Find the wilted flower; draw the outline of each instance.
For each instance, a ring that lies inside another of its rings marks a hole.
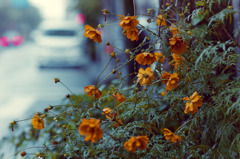
[[[146,149],[149,141],[149,138],[146,136],[138,136],[136,137],[134,136],[129,139],[131,140],[129,140],[124,143],[124,148],[125,146],[126,150],[131,152],[134,153],[136,152],[136,148],[138,148],[142,150]]]
[[[86,25],[85,28],[85,34],[84,32],[85,37],[95,40],[93,41],[96,42],[101,43],[102,41],[101,36],[101,32],[95,29],[89,25]]]
[[[166,21],[163,15],[159,14],[156,21],[156,24],[160,26],[166,26],[166,24],[167,26]]]
[[[187,100],[185,107],[185,113],[188,114],[186,113],[191,112],[193,114],[197,113],[198,109],[198,107],[201,107],[203,103],[203,100],[200,95],[199,96],[197,92],[194,92],[190,98],[188,97],[184,97],[183,100]]]
[[[90,141],[93,143],[99,140],[103,137],[103,132],[101,128],[100,121],[100,119],[97,120],[93,118],[91,119],[86,119],[84,118],[80,124],[78,129],[79,129],[80,136],[81,135],[86,135],[85,140],[86,141],[92,140]]]
[[[126,101],[126,100],[125,96],[120,93],[117,92],[116,94],[116,98],[115,95],[114,93],[113,96],[114,98],[115,96],[117,102],[118,101],[121,103],[125,101]]]
[[[33,117],[31,122],[34,128],[37,129],[43,129],[44,127],[44,122],[42,118],[36,113],[35,113],[34,117]]]
[[[88,92],[87,95],[90,96],[94,96],[95,99],[99,99],[101,97],[102,93],[100,90],[93,85],[88,85],[90,86],[85,86],[84,89],[85,94],[87,92]]]
[[[119,24],[119,26],[123,27],[124,30],[132,29],[136,28],[136,27],[139,22],[139,21],[135,19],[138,17],[134,16],[122,16],[118,19],[122,19],[121,20]]]
[[[150,67],[147,67],[145,70],[142,68],[139,69],[139,72],[137,76],[140,84],[141,86],[145,86],[147,84],[151,84],[153,79],[153,73]]]
[[[164,63],[165,60],[165,58],[164,56],[163,53],[156,52],[154,54],[156,56],[157,62],[159,60],[160,63]],[[160,60],[159,59],[160,59]]]
[[[106,118],[110,120],[112,120],[114,115],[113,111],[112,110],[112,109],[106,107],[103,109],[103,113],[101,114],[105,115]],[[116,115],[117,117],[117,114]]]
[[[144,65],[149,65],[155,62],[157,59],[154,55],[150,53],[144,52],[145,53],[141,53],[137,55],[135,59],[139,64]]]
[[[139,36],[138,35],[139,31],[135,28],[131,28],[127,30],[126,29],[127,38],[131,40],[132,41],[138,41],[139,40]]]
[[[174,69],[177,70],[179,66],[180,67],[184,62],[183,61],[183,59],[180,55],[176,54],[172,54],[173,59],[175,63],[174,64]]]
[[[177,143],[177,141],[181,143],[181,137],[178,135],[176,135],[168,129],[166,128],[163,129],[163,133],[164,135],[166,140],[171,140],[171,142],[176,143]]]
[[[183,42],[182,38],[178,38],[178,37],[176,38],[174,37],[170,39],[169,44],[171,47],[171,49],[172,53],[176,54],[180,54],[185,52],[187,44],[184,42]]]

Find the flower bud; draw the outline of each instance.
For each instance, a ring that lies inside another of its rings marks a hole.
[[[128,54],[130,51],[130,49],[126,49],[125,52],[126,53]]]
[[[19,154],[23,157],[26,156],[27,153],[24,151]]]
[[[60,79],[58,78],[54,78],[55,82],[56,83],[60,82]]]
[[[109,46],[111,44],[108,42],[106,42],[106,45]]]
[[[119,62],[121,60],[118,58],[117,57],[116,62]]]
[[[117,54],[116,52],[113,52],[109,55],[112,55],[110,56],[114,58],[118,55]]]
[[[116,74],[117,70],[116,72],[116,69],[113,69],[112,72],[114,74]]]
[[[102,10],[102,11],[104,15],[110,13],[109,10],[105,9]]]
[[[98,24],[98,28],[103,28],[105,26],[102,24]]]

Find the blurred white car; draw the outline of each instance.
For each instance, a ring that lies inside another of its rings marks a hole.
[[[80,46],[80,45],[83,40],[83,28],[80,28],[80,26],[74,22],[64,21],[47,21],[42,23],[37,31],[35,31],[33,35],[38,47],[38,55],[37,62],[38,60],[38,65],[40,68],[49,67],[79,67],[83,65],[88,61],[87,56],[84,56],[83,52]]]

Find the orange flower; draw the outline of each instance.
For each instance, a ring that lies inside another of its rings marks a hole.
[[[148,141],[149,143],[149,138],[146,136],[138,136],[136,137],[134,136],[129,139],[131,140],[129,140],[124,143],[124,147],[125,147],[127,151],[129,151],[133,153],[135,153],[136,149],[137,148],[138,148],[142,150],[146,149],[147,147]]]
[[[178,68],[179,67],[184,63],[183,60],[183,59],[180,55],[176,54],[172,54],[173,59],[175,62],[174,66],[175,72]]]
[[[164,16],[160,14],[161,15],[158,15],[157,19],[156,24],[160,26],[166,26],[167,25],[165,20]]]
[[[118,19],[122,19],[121,20],[119,24],[119,26],[123,27],[124,31],[125,30],[136,28],[136,27],[139,22],[139,21],[135,19],[138,17],[134,16],[122,16]]]
[[[44,122],[42,118],[40,117],[39,116],[36,112],[34,116],[35,117],[33,117],[31,122],[34,128],[37,129],[43,129],[44,127]]]
[[[179,39],[181,34],[175,26],[173,26],[169,27],[169,28],[173,35],[173,37],[178,37]]]
[[[121,103],[125,101],[126,101],[126,100],[125,96],[120,93],[117,92],[116,95],[116,101],[119,101]],[[115,94],[111,95],[114,97],[115,97]]]
[[[156,56],[157,62],[159,60],[160,63],[164,63],[165,60],[165,57],[163,56],[163,53],[156,52],[154,54]],[[159,59],[160,59],[160,60]]]
[[[185,113],[188,114],[186,113],[191,112],[193,114],[197,113],[198,109],[198,107],[201,107],[203,103],[203,98],[202,100],[201,96],[199,96],[197,92],[194,92],[190,98],[188,97],[184,97],[183,100],[187,100],[185,107]]]
[[[93,118],[91,119],[87,119],[83,118],[81,123],[80,124],[78,129],[81,136],[82,135],[86,135],[85,140],[86,141],[92,140],[90,141],[93,143],[99,140],[103,137],[103,132],[101,128],[100,121],[100,119],[97,120]]]
[[[94,99],[99,99],[101,97],[102,93],[100,90],[93,85],[88,85],[90,86],[85,86],[84,89],[85,94],[87,92],[88,92],[87,95],[90,96],[94,96]]]
[[[101,36],[101,32],[95,29],[89,25],[86,25],[85,28],[85,34],[84,32],[85,37],[95,40],[93,41],[96,42],[101,43],[102,41]]]
[[[157,59],[154,55],[150,53],[144,52],[145,53],[141,53],[137,55],[135,59],[139,64],[144,65],[149,65],[155,62]]]
[[[171,47],[171,51],[175,54],[180,54],[185,52],[187,44],[183,42],[182,38],[176,38],[174,37],[170,39],[169,44]]]
[[[169,79],[168,80],[167,84],[166,85],[166,90],[170,90],[174,89],[178,87],[179,79],[178,74],[176,73],[172,74],[171,74]]]
[[[138,41],[139,40],[139,36],[138,35],[139,31],[135,28],[131,28],[127,30],[126,29],[127,38],[131,40],[132,41]]]
[[[177,143],[177,141],[181,143],[181,137],[178,135],[176,135],[169,130],[170,129],[165,128],[163,129],[163,133],[164,135],[166,140],[170,140],[172,141],[170,142]]]
[[[147,84],[151,84],[153,79],[153,73],[150,67],[147,67],[145,70],[142,68],[139,69],[139,72],[137,76],[140,84],[141,86],[145,86]]]
[[[170,73],[166,72],[165,72],[161,75],[162,81],[164,84],[167,84],[169,79],[171,75]]]

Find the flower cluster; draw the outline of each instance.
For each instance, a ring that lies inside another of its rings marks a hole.
[[[119,22],[119,26],[120,26],[124,29],[123,33],[128,36],[126,37],[132,41],[137,41],[139,40],[139,36],[138,35],[139,31],[136,29],[136,25],[137,26],[139,22],[136,18],[138,17],[135,16],[120,16],[121,21]]]
[[[177,29],[178,28],[170,27],[171,33],[172,31],[173,36],[170,40],[169,38],[169,44],[171,47],[171,52],[175,54],[179,54],[184,53],[187,47],[187,45],[180,36],[181,35]]]

